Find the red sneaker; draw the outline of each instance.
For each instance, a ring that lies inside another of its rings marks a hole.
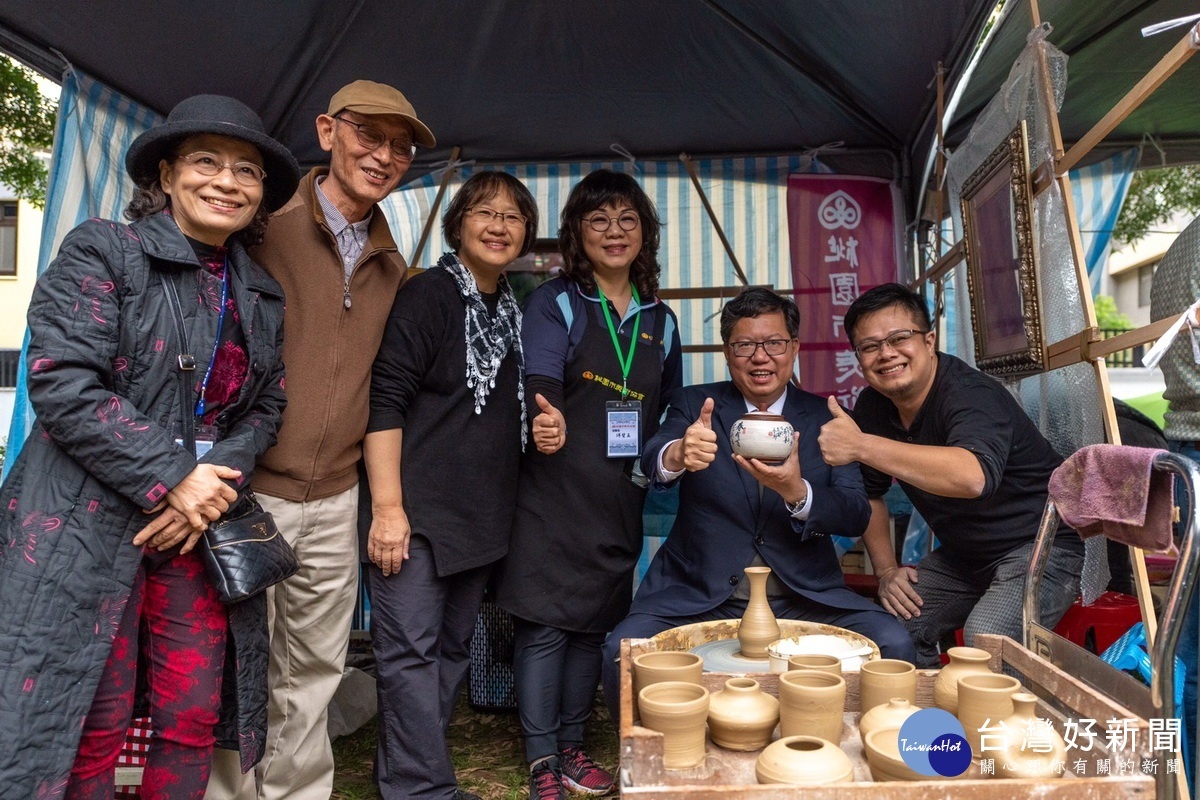
[[[614,787],[614,778],[610,773],[595,763],[580,746],[572,746],[559,751],[559,759],[563,783],[572,791],[595,795],[607,794]]]

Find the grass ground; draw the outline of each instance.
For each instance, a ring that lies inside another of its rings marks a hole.
[[[489,713],[475,710],[461,700],[455,716],[451,722],[448,739],[460,787],[479,795],[484,800],[516,800],[527,797],[528,768],[525,761],[519,720],[515,713]],[[332,800],[376,800],[379,796],[371,777],[375,746],[375,719],[355,733],[338,739],[333,743],[336,771]],[[616,734],[603,703],[597,702],[587,733],[585,747],[596,761],[615,773],[619,754]]]

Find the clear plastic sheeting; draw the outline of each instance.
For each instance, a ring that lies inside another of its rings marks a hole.
[[[1032,171],[1052,159],[1054,146],[1047,104],[1042,101],[1043,59],[1046,64],[1055,110],[1061,107],[1067,76],[1067,56],[1046,40],[1051,26],[1044,24],[1030,32],[1025,49],[1016,60],[1005,83],[977,119],[966,142],[947,161],[947,179],[956,234],[962,238],[961,188],[978,166],[1002,143],[1022,119],[1026,122]],[[1099,389],[1093,365],[1084,362],[1035,376],[1005,381],[1055,449],[1065,457],[1086,445],[1105,442]],[[1050,345],[1082,330],[1086,325],[1061,185],[1055,182],[1034,199],[1034,236],[1045,345]],[[1099,537],[1088,545],[1084,599],[1090,603],[1107,582],[1107,564]],[[974,341],[968,291],[955,292],[958,312],[957,350],[964,359],[974,364]],[[955,285],[964,289],[968,286],[964,262],[955,269]]]

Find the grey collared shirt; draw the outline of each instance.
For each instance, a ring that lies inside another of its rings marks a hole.
[[[373,212],[369,213],[363,220],[353,223],[348,222],[334,204],[330,201],[321,188],[323,177],[316,182],[316,193],[318,201],[326,220],[327,224],[337,240],[339,253],[342,259],[345,278],[348,282],[355,265],[366,247],[368,238],[368,228]]]

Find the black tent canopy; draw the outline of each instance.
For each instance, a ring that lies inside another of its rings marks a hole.
[[[214,92],[235,95],[260,111],[266,125],[308,165],[322,161],[312,123],[336,88],[355,78],[377,79],[401,87],[437,136],[439,148],[421,152],[408,177],[417,177],[461,145],[463,158],[483,163],[612,159],[614,144],[641,159],[791,153],[824,146],[822,157],[838,170],[898,179],[913,214],[936,131],[935,65],[943,63],[949,90],[961,84],[974,48],[994,9],[994,0],[622,0],[601,3],[498,0],[288,0],[79,2],[75,0],[6,0],[0,6],[0,48],[55,78],[67,63],[161,113],[191,93]],[[1137,27],[1197,10],[1194,0],[1040,0],[1042,16],[1056,26],[1050,38],[1071,56],[1063,136],[1072,141],[1082,134],[1176,42],[1178,33],[1143,40]],[[1173,162],[1200,158],[1200,104],[1191,99],[1200,62],[1189,64],[1111,136],[1106,145],[1127,146],[1152,133]],[[948,143],[955,143],[1004,78],[1030,27],[1027,5],[1013,1],[955,114]]]

